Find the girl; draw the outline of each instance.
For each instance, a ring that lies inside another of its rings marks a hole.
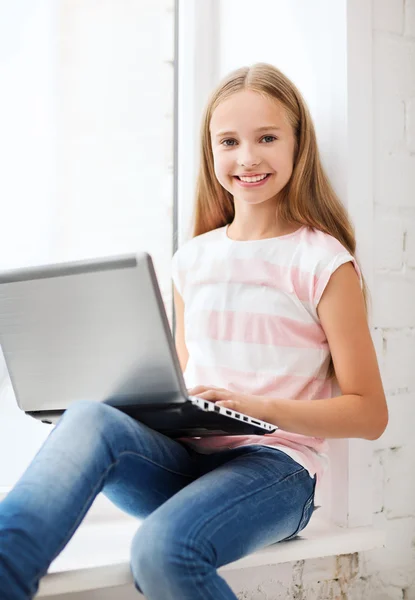
[[[190,392],[279,426],[275,433],[262,436],[233,436],[172,440],[107,405],[90,401],[74,403],[65,413],[24,475],[0,506],[0,587],[2,600],[32,599],[48,566],[68,542],[100,490],[126,512],[144,519],[132,544],[131,567],[135,584],[148,600],[229,600],[237,598],[216,569],[268,544],[292,538],[307,525],[313,511],[316,485],[320,485],[326,459],[325,438],[359,437],[374,440],[383,433],[389,416],[366,316],[364,282],[355,258],[355,239],[347,214],[335,195],[321,167],[312,122],[300,93],[282,73],[270,65],[259,64],[233,72],[212,95],[203,121],[194,237],[180,248],[172,260],[177,319],[176,346]],[[332,398],[335,382],[342,394]]]

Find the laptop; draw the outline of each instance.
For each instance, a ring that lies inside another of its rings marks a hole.
[[[279,429],[274,425],[188,394],[182,373],[151,257],[147,252],[17,269],[0,272],[0,342],[18,406],[27,414],[46,423],[54,423],[71,403],[84,399],[107,403],[169,437],[223,435],[266,434]]]

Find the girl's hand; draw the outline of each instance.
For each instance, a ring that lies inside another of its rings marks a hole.
[[[225,389],[212,386],[197,386],[188,390],[189,395],[196,396],[216,403],[221,406],[240,412],[252,417],[264,420],[267,413],[268,401],[267,397],[251,395],[246,395],[229,391]]]

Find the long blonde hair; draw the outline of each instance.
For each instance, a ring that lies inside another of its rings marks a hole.
[[[283,73],[273,66],[265,63],[258,63],[252,66],[240,68],[232,72],[223,80],[212,94],[206,107],[202,123],[200,167],[198,173],[194,214],[193,237],[231,223],[235,215],[233,196],[219,184],[214,172],[214,165],[210,137],[210,124],[213,112],[220,103],[235,93],[247,89],[257,92],[277,101],[285,109],[295,136],[294,162],[292,175],[286,186],[279,194],[278,215],[281,220],[288,223],[305,225],[329,234],[338,240],[356,260],[356,242],[354,230],[346,210],[334,191],[320,161],[314,126],[309,111],[301,94],[295,86]],[[366,309],[368,309],[368,289],[363,277],[363,293]],[[329,371],[329,377],[334,374],[332,362]]]

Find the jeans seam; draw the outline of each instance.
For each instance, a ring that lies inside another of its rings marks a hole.
[[[152,461],[138,453],[130,451],[123,451],[118,456],[116,460],[109,465],[100,478],[88,497],[83,508],[88,505],[91,500],[96,497],[99,492],[96,491],[111,469],[117,465],[120,461],[120,458],[125,455],[133,455],[142,458],[148,462],[174,474],[192,479],[192,476],[184,475],[164,467],[153,461]],[[59,547],[59,550],[54,555],[51,562],[57,557],[73,535],[75,533],[81,522],[86,515],[86,512],[82,517],[78,516],[77,520]],[[33,578],[30,585],[33,588],[34,583],[46,574],[49,568],[50,562],[45,572],[42,572]],[[83,510],[79,511],[82,515]]]
[[[290,539],[296,536],[302,529],[304,524],[307,519],[307,510],[311,505],[312,502],[314,498],[314,489],[313,491],[305,503],[303,509],[301,518],[299,523],[295,531],[291,535],[286,538],[285,539],[285,540]]]
[[[314,490],[305,504],[303,511],[303,514],[298,528],[296,532],[296,534],[301,530],[308,517],[308,510],[311,506],[314,496]]]
[[[141,458],[147,462],[152,464],[164,470],[176,475],[179,475],[186,478],[190,479],[194,479],[194,476],[190,475],[187,475],[171,469],[159,464],[156,462],[136,452],[130,451],[123,451],[118,455],[117,460],[110,466],[112,466],[118,462],[120,457],[124,455],[132,455]]]
[[[253,491],[249,494],[243,496],[238,499],[237,502],[240,502],[241,500],[245,500],[258,493],[261,493],[266,490],[273,486],[277,483],[280,484],[304,472],[309,475],[305,468],[302,467],[293,473],[289,474],[282,479],[277,482],[273,482],[259,490],[258,489]],[[216,518],[222,514],[227,510],[233,506],[228,504],[226,507],[222,507],[222,510],[219,511],[210,516],[210,518],[206,520],[193,532],[189,542],[190,545],[194,545],[194,541],[196,537],[203,528],[215,518]],[[235,503],[235,501],[232,502]]]
[[[86,515],[81,516],[79,515],[74,525],[70,530],[68,534],[63,541],[59,547],[59,550],[53,555],[52,561],[57,557],[68,542],[78,527],[81,521]],[[97,497],[96,491],[99,487],[102,481],[110,470],[115,464],[116,464],[117,460],[106,469],[88,497],[84,505],[85,506],[90,502],[91,498]],[[47,569],[36,576],[32,580],[32,584],[38,579],[44,576],[47,572],[49,565],[48,565]],[[81,514],[84,511],[80,511]]]

